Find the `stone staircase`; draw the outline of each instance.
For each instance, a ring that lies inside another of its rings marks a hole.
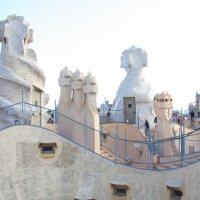
[[[180,162],[178,163],[173,163],[169,164],[171,163],[167,164],[160,164],[159,166],[159,163],[157,169],[161,170],[172,169],[176,169],[177,167],[181,167],[182,166]]]
[[[109,151],[102,146],[100,146],[100,155],[110,160],[114,160],[113,161],[115,160],[115,156]]]

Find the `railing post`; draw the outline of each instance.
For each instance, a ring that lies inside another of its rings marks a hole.
[[[40,127],[42,127],[42,110],[41,101],[39,105],[39,111],[40,109],[39,113],[40,119]],[[54,120],[55,122],[55,119]]]
[[[87,121],[86,112],[84,115],[84,126],[85,140],[85,148],[88,149],[88,145],[87,136]]]
[[[55,132],[59,131],[57,129],[57,122],[56,124],[57,120],[57,110],[56,99],[54,102],[54,120]]]
[[[124,159],[125,161],[127,157],[126,156],[127,152],[126,151],[126,128],[124,131]]]
[[[117,164],[118,154],[118,144],[119,140],[118,131],[118,126],[117,124],[116,131],[116,136],[115,149],[115,161]]]
[[[178,140],[179,144],[179,157],[181,154],[181,127],[180,125],[179,132],[179,142]]]
[[[172,127],[173,132],[173,136],[176,137],[175,132],[174,121],[174,117],[172,117],[172,125],[173,129]]]
[[[139,118],[140,120],[139,115],[139,108],[138,111],[138,118],[137,123],[138,121],[137,125],[138,123],[138,131],[139,129],[139,124],[140,126],[139,122]]]
[[[153,135],[151,131],[152,130],[148,130],[149,140],[149,162],[150,170],[153,170],[153,160],[154,146],[154,140]]]
[[[24,124],[24,103],[23,90],[22,91],[22,108],[21,106],[22,112],[22,124]]]
[[[102,143],[104,133],[103,132],[102,124],[100,124],[100,145],[102,145],[103,141]]]
[[[183,124],[181,126],[181,160],[182,166],[185,166],[185,132],[184,121]]]

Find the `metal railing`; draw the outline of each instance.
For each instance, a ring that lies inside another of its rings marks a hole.
[[[108,114],[107,116],[108,110],[102,110],[99,112],[100,122],[101,124],[110,123],[121,123],[134,124],[129,121],[125,120],[124,115],[124,110],[110,110],[110,114],[111,113],[108,117]],[[140,114],[141,113],[137,112],[134,114],[135,113],[130,113],[130,117],[131,115],[133,119],[130,121],[135,121],[134,125],[139,129],[144,128],[144,123],[146,122],[140,118]],[[118,116],[122,116],[123,117],[118,117]]]
[[[95,137],[100,137],[100,144],[104,149],[112,154],[115,158],[113,162],[135,168],[151,170],[170,170],[185,166],[200,161],[200,131],[195,130],[185,134],[184,124],[179,127],[179,135],[174,135],[173,137],[160,140],[156,140],[151,130],[147,130],[146,134],[143,140],[130,140],[125,128],[122,132],[117,125],[116,130],[113,132],[101,125],[101,131],[90,127],[87,121],[87,117],[85,114],[83,122],[79,122],[63,114],[58,112],[56,105],[54,110],[24,102],[20,102],[15,104],[0,108],[0,109],[1,129],[8,127],[22,124],[27,125],[31,125],[48,128],[47,122],[51,114],[53,114],[54,119],[54,131],[59,134],[81,146],[95,153],[96,152],[95,147],[96,146]],[[64,129],[58,126],[59,124],[59,119],[63,121],[65,125]],[[72,131],[76,129],[76,132]]]

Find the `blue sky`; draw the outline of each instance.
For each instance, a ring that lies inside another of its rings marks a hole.
[[[34,31],[34,41],[30,46],[37,52],[38,62],[46,75],[46,89],[50,96],[50,101],[49,106],[53,105],[55,98],[58,102],[59,96],[59,92],[58,79],[60,70],[67,66],[73,70],[78,68],[85,73],[89,71],[97,78],[99,91],[97,100],[98,104],[103,103],[105,96],[111,103],[114,99],[119,85],[125,76],[125,71],[120,68],[120,57],[123,50],[133,45],[140,47],[147,51],[148,57],[148,66],[145,72],[149,81],[151,82],[154,93],[165,91],[169,91],[172,95],[174,99],[174,107],[186,109],[188,103],[194,101],[196,91],[200,91],[200,80],[199,75],[200,61],[199,57],[200,51],[200,6],[197,0],[88,0],[59,0],[55,1],[51,0],[31,0],[27,1],[23,0],[15,0],[17,1],[5,0],[1,5],[0,20],[4,20],[9,15],[14,13],[24,16],[25,20],[30,22],[30,26]]]

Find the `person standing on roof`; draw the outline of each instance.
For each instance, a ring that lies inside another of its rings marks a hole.
[[[149,123],[146,118],[145,120],[145,134],[147,135],[149,131],[150,128]]]

